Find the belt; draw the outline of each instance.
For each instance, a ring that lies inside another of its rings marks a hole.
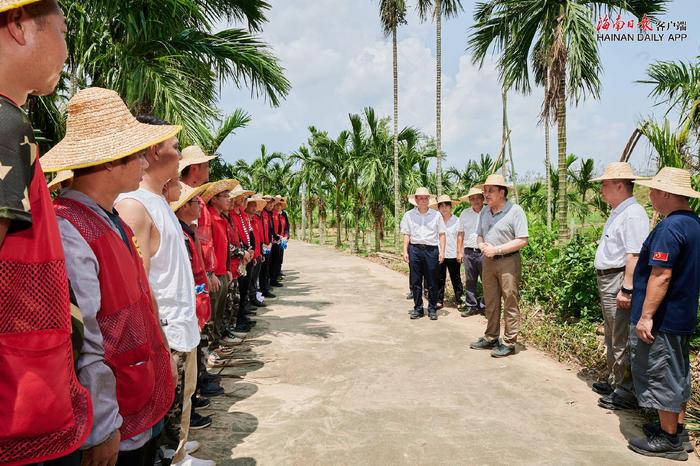
[[[478,248],[465,247],[464,250],[469,251],[476,252],[480,252],[482,251]]]
[[[499,255],[494,256],[492,259],[496,260],[506,258],[514,255],[519,254],[519,251],[515,251],[510,253]]]
[[[596,274],[599,276],[604,276],[623,272],[627,269],[624,267],[620,267],[616,268],[602,270],[596,269]]]
[[[410,245],[419,249],[427,250],[429,249],[438,248],[438,246],[428,245],[422,244],[418,244],[410,243]]]

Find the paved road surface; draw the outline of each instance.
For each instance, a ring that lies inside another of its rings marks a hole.
[[[285,256],[286,280],[276,299],[257,317],[259,322],[230,366],[222,372],[227,395],[212,399],[214,423],[210,428],[192,434],[205,444],[197,457],[216,459],[219,465],[372,465],[659,464],[671,462],[644,458],[626,449],[626,436],[640,434],[640,420],[630,415],[620,415],[600,409],[588,385],[572,370],[530,347],[515,356],[497,361],[486,352],[469,350],[467,344],[482,335],[486,320],[481,317],[461,318],[454,308],[445,310],[438,321],[408,320],[409,301],[405,300],[407,277],[363,259],[299,242],[292,242]]]

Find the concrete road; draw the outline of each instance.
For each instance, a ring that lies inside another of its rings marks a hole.
[[[299,242],[292,242],[285,256],[286,281],[268,307],[258,314],[258,324],[229,366],[222,373],[227,394],[213,399],[212,408],[201,413],[214,415],[213,426],[191,434],[205,446],[194,456],[216,460],[219,465],[389,465],[654,464],[671,463],[639,456],[627,449],[626,437],[640,435],[641,420],[634,415],[609,412],[596,406],[597,397],[572,369],[531,348],[524,348],[515,356],[499,360],[491,358],[488,352],[468,350],[468,343],[480,337],[486,324],[484,317],[461,318],[455,309],[444,309],[438,321],[408,319],[411,303],[405,299],[408,278],[364,259]]]

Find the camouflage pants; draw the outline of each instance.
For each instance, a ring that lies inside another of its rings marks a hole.
[[[178,382],[175,388],[175,398],[172,406],[165,417],[165,424],[162,436],[162,443],[176,451],[172,462],[176,463],[184,458],[186,452],[184,446],[188,438],[191,413],[191,399],[196,387],[197,377],[197,348],[188,353],[171,350],[171,355],[176,361],[178,373]]]
[[[238,313],[238,309],[240,300],[239,291],[239,287],[238,280],[234,279],[229,283],[227,301],[225,312],[224,325],[224,329],[232,328],[235,323],[235,319]]]

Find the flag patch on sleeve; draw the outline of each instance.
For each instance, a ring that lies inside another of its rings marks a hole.
[[[669,254],[668,253],[660,252],[655,252],[653,256],[653,260],[667,262]]]

